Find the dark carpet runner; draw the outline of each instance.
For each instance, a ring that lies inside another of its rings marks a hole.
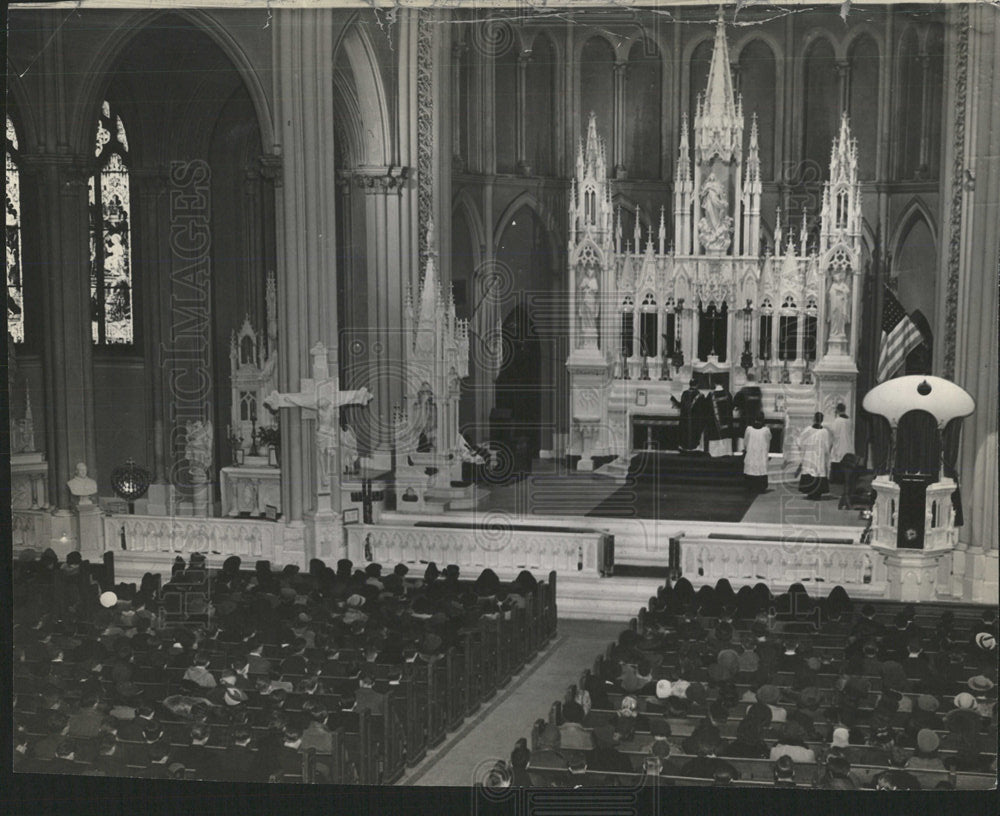
[[[589,512],[588,516],[672,520],[739,522],[757,496],[744,487],[741,456],[712,458],[702,454],[679,454],[643,452],[632,457],[626,482],[622,487]]]

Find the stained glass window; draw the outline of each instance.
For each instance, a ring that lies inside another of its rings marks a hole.
[[[7,269],[7,317],[9,337],[16,343],[23,343],[25,338],[23,276],[21,245],[21,211],[18,145],[17,133],[9,114],[6,118],[6,144],[5,157],[6,179],[6,221],[5,234]]]
[[[130,344],[134,342],[130,219],[131,211],[129,176],[127,161],[128,145],[124,123],[106,100],[98,118],[95,142],[95,155],[99,170],[89,180],[89,202],[91,217],[90,259],[91,269],[90,288],[92,339],[95,344],[106,345]]]

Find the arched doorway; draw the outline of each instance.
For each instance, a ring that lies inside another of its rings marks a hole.
[[[515,447],[518,440],[524,440],[529,458],[536,459],[540,450],[551,446],[557,397],[556,351],[560,325],[552,313],[555,278],[549,233],[533,208],[526,204],[516,210],[504,227],[497,249],[497,265],[509,277],[510,285],[498,306],[501,325],[503,355],[495,382],[490,434],[493,439]]]

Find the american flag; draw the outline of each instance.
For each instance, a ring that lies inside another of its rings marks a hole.
[[[892,377],[904,362],[908,354],[923,342],[923,337],[918,328],[888,287],[885,291],[885,300],[883,306],[881,342],[876,377],[877,382],[882,382]]]

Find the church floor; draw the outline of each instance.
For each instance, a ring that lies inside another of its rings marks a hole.
[[[798,528],[810,524],[821,526],[855,526],[863,528],[866,523],[857,509],[838,509],[842,486],[835,485],[831,486],[832,492],[818,501],[807,500],[797,490],[795,484],[772,484],[768,492],[757,497],[744,515],[742,521],[746,523],[790,524]]]
[[[706,489],[698,485],[665,485],[663,489],[671,501],[637,501],[641,496],[630,499],[630,491],[611,479],[589,473],[567,471],[563,465],[552,460],[534,460],[531,475],[509,484],[488,486],[489,496],[480,510],[506,513],[518,518],[565,516],[655,517],[658,508],[661,512],[660,518],[728,522],[763,523],[814,524],[822,526],[865,526],[858,510],[838,510],[841,487],[834,484],[831,493],[818,502],[805,500],[793,484],[772,484],[768,492],[750,500],[741,489]]]
[[[619,634],[623,624],[604,621],[560,620],[557,637],[545,652],[541,653],[475,714],[469,718],[439,746],[403,777],[399,784],[426,786],[468,786],[482,780],[498,758],[508,759],[517,739],[523,737],[530,740],[532,724],[540,718],[547,719],[551,704],[562,697],[569,685],[577,682],[580,674]]]

